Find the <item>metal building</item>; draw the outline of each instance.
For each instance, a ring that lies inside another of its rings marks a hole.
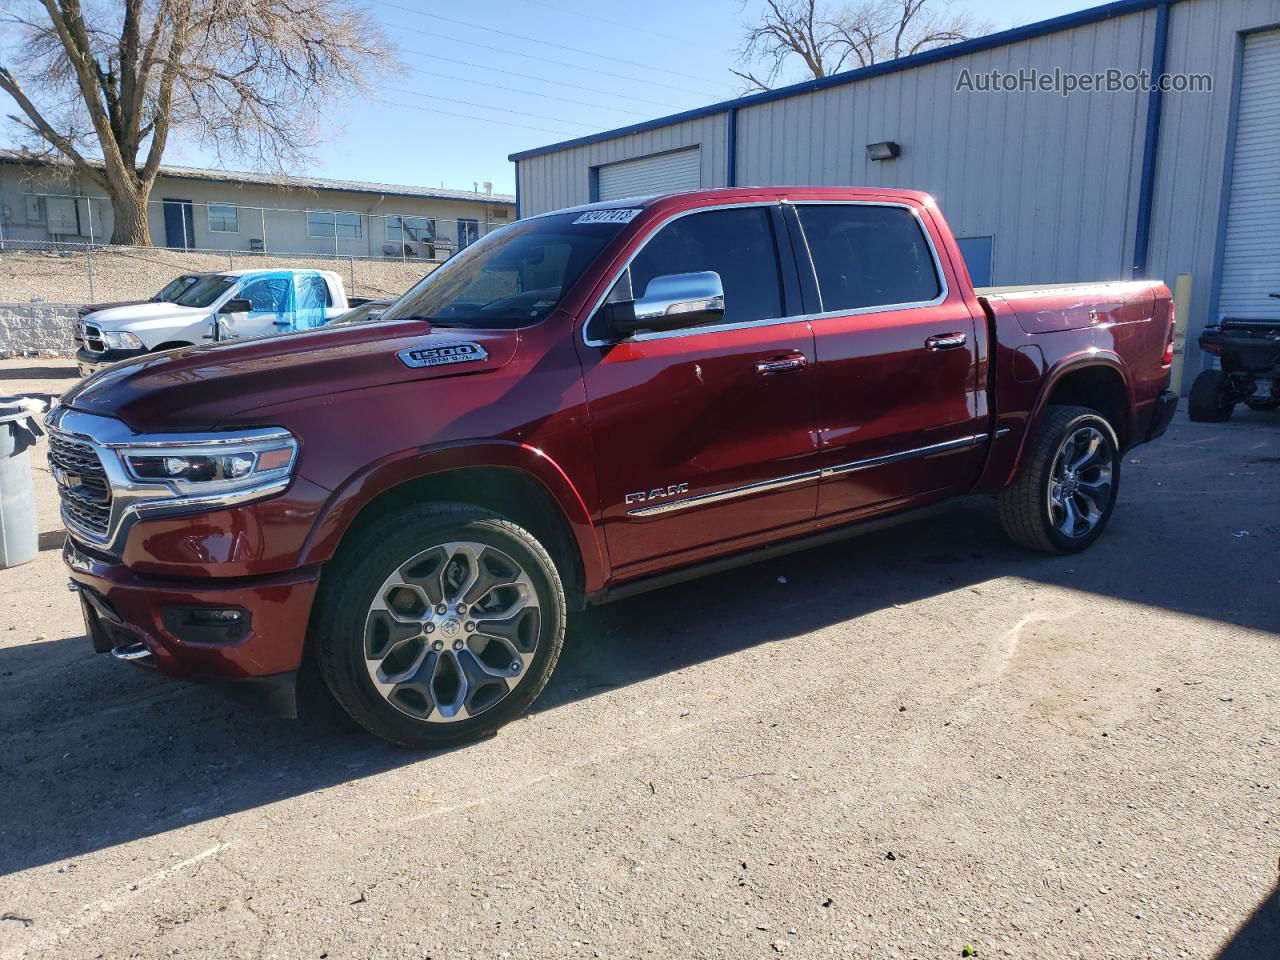
[[[961,243],[976,283],[1010,284],[1153,276],[1172,288],[1182,274],[1188,333],[1182,388],[1203,364],[1194,338],[1208,319],[1219,315],[1275,317],[1280,303],[1267,295],[1280,290],[1280,0],[1123,0],[925,53],[511,155],[515,165],[519,217],[570,205],[670,190],[757,184],[832,184],[910,187],[934,193]],[[982,92],[977,79],[995,70],[1004,76],[1140,74],[1183,88],[1061,92],[1041,89]]]

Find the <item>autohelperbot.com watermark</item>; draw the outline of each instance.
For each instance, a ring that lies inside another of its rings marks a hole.
[[[1153,92],[1213,92],[1213,77],[1209,74],[1187,73],[1163,73],[1155,78],[1149,70],[1130,71],[1114,68],[1088,73],[1065,71],[1060,68],[1045,70],[1037,68],[1021,68],[1015,71],[994,70],[978,72],[963,68],[957,76],[955,92],[992,93],[1018,93],[1039,92],[1056,93],[1065,97],[1078,92],[1090,93]]]

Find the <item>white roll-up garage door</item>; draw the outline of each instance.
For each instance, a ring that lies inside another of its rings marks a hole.
[[[1266,319],[1280,317],[1280,300],[1268,298],[1270,293],[1280,293],[1280,29],[1246,36],[1240,95],[1218,309],[1222,316],[1246,319]]]
[[[700,149],[696,148],[644,157],[598,167],[597,200],[602,201],[698,189],[700,185]]]

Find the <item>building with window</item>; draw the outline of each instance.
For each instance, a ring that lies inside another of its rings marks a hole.
[[[153,190],[148,217],[153,245],[202,250],[255,251],[349,256],[442,259],[514,218],[514,197],[483,189],[474,191],[164,166]],[[33,158],[20,151],[0,151],[0,241],[105,243],[112,233],[111,205],[95,184],[85,183],[67,163]]]
[[[914,188],[933,193],[957,236],[976,284],[1029,284],[1155,276],[1177,290],[1188,333],[1181,387],[1208,361],[1195,345],[1199,329],[1218,316],[1269,318],[1280,309],[1280,232],[1280,0],[1123,0],[920,54],[511,155],[516,165],[519,216],[592,201],[715,186],[806,184]]]

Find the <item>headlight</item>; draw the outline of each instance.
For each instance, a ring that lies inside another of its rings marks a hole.
[[[143,484],[164,484],[180,499],[186,497],[204,498],[222,494],[253,493],[266,486],[273,493],[291,479],[298,448],[297,440],[285,430],[254,430],[242,436],[230,435],[197,441],[152,442],[143,447],[122,446],[118,451],[131,477]]]
[[[102,331],[102,337],[103,341],[108,349],[145,349],[142,341],[134,334],[127,332],[114,332]]]

